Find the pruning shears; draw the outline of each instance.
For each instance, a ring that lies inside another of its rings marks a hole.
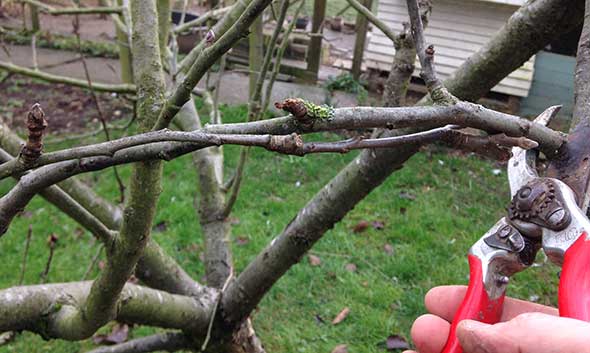
[[[508,176],[512,198],[506,216],[502,218],[471,247],[468,254],[470,271],[469,286],[465,297],[454,317],[448,339],[442,353],[461,353],[462,349],[456,335],[456,329],[459,322],[466,319],[476,320],[490,324],[499,322],[502,312],[506,288],[511,276],[530,267],[541,247],[552,262],[562,267],[558,293],[559,315],[590,322],[590,222],[584,213],[578,206],[574,191],[562,181],[554,178],[540,177],[536,170],[537,153],[533,150],[525,150],[515,146],[512,150],[512,156],[508,163]],[[556,110],[542,114],[534,121],[546,125],[551,117],[556,114]]]

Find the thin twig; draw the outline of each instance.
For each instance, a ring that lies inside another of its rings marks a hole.
[[[289,43],[289,37],[295,26],[298,16],[305,4],[305,0],[301,0],[300,4],[297,8],[293,16],[293,19],[289,25],[283,36],[281,44],[275,56],[275,60],[272,73],[268,83],[267,83],[265,95],[262,105],[262,111],[265,112],[267,111],[269,106],[272,94],[272,89],[278,75],[280,71],[281,66],[281,62],[285,51]]]
[[[457,98],[450,94],[436,74],[434,66],[434,45],[426,47],[424,33],[424,29],[420,12],[417,0],[407,0],[407,6],[411,24],[412,34],[414,41],[417,54],[420,60],[421,68],[421,76],[425,83],[434,102],[441,104],[453,104],[457,102]]]
[[[393,42],[397,41],[398,35],[386,24],[378,18],[366,7],[356,0],[347,0],[349,5],[353,7],[357,11],[365,17],[370,22],[378,28]]]
[[[88,88],[88,84],[86,80],[82,80],[69,77],[51,74],[46,72],[38,71],[6,62],[0,61],[0,70],[4,70],[15,73],[20,74],[54,83],[61,83],[77,87]],[[132,94],[136,93],[135,85],[129,84],[117,84],[93,83],[93,89],[97,91],[106,92],[112,92],[124,94]]]
[[[101,244],[92,259],[81,279],[81,281],[85,281],[88,277],[90,273],[96,265],[98,261],[105,245]]]
[[[79,15],[76,14],[73,22],[73,31],[76,37],[79,54],[81,60],[85,75],[92,98],[107,141],[111,140],[106,120],[97,95],[93,88],[92,82],[84,55],[82,51],[81,40],[79,29],[80,24],[79,19]],[[113,167],[113,173],[119,189],[120,195],[120,202],[123,203],[125,198],[125,187],[116,167]],[[79,7],[79,0],[76,0],[76,3]]]
[[[72,135],[68,135],[61,137],[52,137],[54,138],[49,137],[45,139],[45,144],[57,144],[70,141],[80,140],[95,136],[103,133],[104,129],[103,129],[102,125],[98,128],[85,133],[78,134]],[[126,123],[118,125],[112,124],[108,124],[109,131],[118,130],[126,131],[130,127],[134,121],[134,117],[133,114]]]
[[[209,323],[204,341],[201,347],[201,352],[204,352],[206,349],[211,336],[213,325],[216,315],[218,307],[222,299],[223,294],[230,282],[233,277],[233,271],[231,271],[230,274],[226,280],[212,309]]]
[[[219,96],[221,85],[221,81],[225,70],[226,64],[226,55],[223,55],[220,59],[219,69],[217,75],[212,96],[212,101],[213,115],[211,121],[215,124],[220,124],[222,123],[221,119],[221,115],[219,109]]]
[[[46,283],[47,279],[51,266],[54,255],[55,248],[57,244],[58,239],[56,235],[52,233],[52,234],[49,235],[47,243],[49,248],[49,253],[47,261],[43,272],[41,273],[40,278],[40,283],[42,284]]]
[[[262,89],[269,69],[271,65],[274,51],[278,39],[283,28],[283,24],[290,4],[288,0],[282,0],[280,6],[280,10],[275,29],[268,44],[268,48],[255,83],[254,89],[249,101],[249,108],[248,121],[255,121],[259,120],[264,112],[262,109]],[[249,151],[249,147],[243,147],[241,150],[235,176],[231,186],[227,200],[222,213],[222,217],[228,217],[238,197],[243,177],[242,175],[245,169],[245,165]]]
[[[194,27],[204,24],[211,19],[217,18],[223,15],[228,12],[231,8],[231,6],[225,7],[220,9],[212,10],[207,12],[196,19],[188,22],[181,21],[173,30],[174,34],[179,34],[188,30]]]
[[[62,150],[43,154],[30,164],[24,166],[13,159],[0,165],[0,179],[14,174],[45,165],[69,160],[102,156],[100,168],[136,161],[136,158],[153,159],[169,159],[205,147],[226,144],[281,148],[270,139],[295,132],[304,133],[345,129],[382,128],[394,129],[412,126],[426,129],[450,124],[475,128],[496,133],[503,132],[512,137],[524,137],[536,141],[545,153],[552,155],[564,144],[564,135],[539,124],[513,116],[493,111],[471,103],[460,102],[452,106],[383,108],[365,107],[343,108],[334,109],[334,116],[330,119],[314,119],[312,125],[302,126],[297,117],[288,117],[269,119],[256,122],[215,125],[210,125],[200,130],[185,132],[162,130],[145,133],[101,143]],[[297,154],[302,152],[297,145],[290,151],[285,150],[280,152]],[[85,170],[95,168],[89,165],[80,166]],[[134,148],[142,145],[142,149]],[[170,142],[182,142],[174,144]]]
[[[30,244],[32,236],[32,226],[33,225],[29,224],[26,239],[25,246],[21,268],[21,270],[18,284],[19,286],[23,284],[25,272],[26,272],[26,267],[28,254],[30,246]]]

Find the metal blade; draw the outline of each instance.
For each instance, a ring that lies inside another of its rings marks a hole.
[[[537,151],[533,150],[525,150],[519,147],[514,147],[512,150],[512,156],[508,163],[508,176],[511,194],[511,197],[515,195],[518,190],[527,183],[532,180],[539,177],[536,168]],[[556,115],[561,108],[561,105],[549,107],[534,120],[535,123],[541,124],[546,126],[552,118],[556,116]]]

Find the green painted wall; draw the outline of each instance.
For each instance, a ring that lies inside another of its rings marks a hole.
[[[525,116],[536,116],[549,106],[561,104],[563,107],[559,115],[564,118],[571,116],[573,107],[574,93],[573,89],[574,85],[574,79],[575,57],[568,56],[541,51],[536,55],[534,75],[532,85],[528,97],[521,99],[520,115]]]

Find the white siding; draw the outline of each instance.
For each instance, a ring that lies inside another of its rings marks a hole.
[[[433,0],[433,10],[428,27],[425,32],[427,43],[435,46],[435,66],[440,78],[444,79],[457,69],[466,59],[486,43],[506,22],[517,7],[510,5],[500,4],[498,2],[517,3],[521,0],[490,0],[486,1],[464,0]],[[386,71],[390,70],[394,53],[394,49],[390,40],[378,29],[374,27],[365,56],[365,63],[367,67]],[[534,57],[499,83],[492,91],[522,97],[527,96],[532,82],[534,63]],[[402,22],[409,22],[405,0],[379,0],[378,17],[395,31],[402,30]],[[419,68],[414,74],[418,76]]]

